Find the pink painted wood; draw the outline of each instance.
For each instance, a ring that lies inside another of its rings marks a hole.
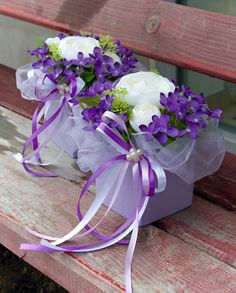
[[[75,215],[77,195],[84,181],[80,180],[75,184],[62,178],[53,179],[33,177],[25,173],[20,165],[12,160],[12,154],[15,153],[20,144],[19,137],[24,137],[30,126],[29,120],[1,107],[2,116],[0,125],[4,125],[4,120],[8,118],[9,130],[15,130],[6,132],[1,128],[0,157],[1,162],[0,171],[0,242],[71,292],[124,292],[123,273],[123,263],[127,247],[121,246],[115,246],[105,250],[87,254],[45,254],[19,251],[19,245],[23,242],[36,242],[36,239],[23,229],[25,225],[45,233],[53,233],[59,236],[70,230],[77,222]],[[226,258],[216,256],[206,249],[207,253],[203,252],[200,241],[186,243],[186,239],[169,228],[168,233],[153,226],[148,226],[140,230],[139,239],[133,263],[133,274],[134,292],[199,292],[203,293],[214,292],[233,292],[236,285],[236,271]],[[229,245],[226,249],[220,248],[232,258],[236,257],[233,252],[235,240],[235,235],[231,226],[233,219],[232,214],[210,203],[206,206],[204,200],[200,198],[194,201],[193,207],[174,216],[171,225],[177,227],[181,221],[187,223],[189,231],[200,229],[202,234],[211,235],[211,242],[208,242],[209,246],[215,247],[214,241],[220,237],[222,247],[224,242],[223,237],[227,239]],[[122,218],[112,212],[104,222],[101,232],[107,233],[122,222]],[[84,208],[88,207],[94,194],[89,193],[84,203]],[[88,237],[86,241],[93,242],[94,238]],[[228,225],[222,225],[223,217]],[[199,234],[195,233],[196,240]],[[100,218],[102,210],[97,217]],[[222,218],[217,221],[216,217]]]
[[[221,14],[167,2],[168,1],[154,0],[145,1],[139,0],[128,0],[124,1],[116,0],[93,1],[79,0],[53,0],[49,1],[45,0],[37,1],[17,0],[6,1],[0,0],[0,13],[51,28],[71,33],[80,30],[105,34],[109,34],[115,38],[119,38],[123,44],[134,50],[136,53],[162,61],[224,79],[229,81],[236,82],[236,55],[235,51],[236,37],[236,17]]]
[[[228,210],[236,212],[236,156],[230,153],[226,153],[222,164],[218,171],[196,182],[195,187],[195,192],[201,196],[223,207]]]
[[[199,197],[194,196],[192,208],[183,210],[181,212],[166,218],[160,221],[155,223],[156,226],[194,246],[206,252],[216,258],[236,268],[236,214],[225,210]]]

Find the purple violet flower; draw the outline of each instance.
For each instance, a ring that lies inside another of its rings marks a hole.
[[[146,132],[153,135],[159,142],[161,144],[166,144],[168,140],[168,136],[173,137],[177,137],[179,133],[178,128],[173,126],[168,125],[170,119],[170,115],[166,114],[161,114],[161,116],[159,117],[155,115],[152,117],[152,121],[148,126],[142,125],[140,125],[140,130],[144,132]]]
[[[207,123],[206,119],[204,119],[203,115],[200,113],[195,113],[193,114],[186,114],[184,120],[188,123],[192,123],[200,125],[203,128],[205,128]]]
[[[200,130],[200,127],[198,123],[189,123],[186,129],[182,130],[179,131],[179,136],[180,138],[186,135],[187,134],[189,134],[191,138],[196,139],[197,139],[199,130]]]
[[[111,104],[106,101],[108,100],[104,99],[96,106],[89,108],[85,108],[82,112],[83,119],[87,122],[88,122],[88,126],[85,127],[85,130],[92,130],[96,129],[101,122],[101,118],[104,112],[110,110]]]

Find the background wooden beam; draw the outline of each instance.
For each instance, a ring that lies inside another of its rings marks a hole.
[[[128,0],[124,1],[116,0],[89,0],[53,0],[49,1],[45,0],[39,1],[15,0],[8,1],[0,0],[0,13],[16,18],[65,32],[72,33],[80,30],[112,35],[115,38],[119,38],[123,44],[138,53],[142,55],[216,77],[236,83],[236,17],[221,14],[158,0],[143,1],[141,0]]]

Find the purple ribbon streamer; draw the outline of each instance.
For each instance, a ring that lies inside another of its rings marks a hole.
[[[128,156],[134,147],[125,141],[121,136],[107,125],[105,121],[105,117],[115,121],[127,132],[125,125],[120,122],[120,118],[113,113],[109,112],[105,112],[103,116],[103,120],[97,129],[100,134],[117,149],[122,150],[123,153],[103,163],[90,177],[85,184],[80,194],[77,207],[77,215],[80,221],[83,221],[83,216],[80,207],[82,198],[83,199],[89,188],[103,172],[109,169],[110,167],[119,162],[128,162],[132,168],[133,176],[133,186],[135,195],[142,192],[140,202],[136,202],[136,206],[130,217],[114,232],[108,236],[101,235],[87,224],[83,226],[87,231],[89,233],[93,235],[101,241],[93,245],[73,246],[57,246],[70,239],[77,234],[73,232],[76,228],[60,239],[49,236],[45,236],[49,239],[58,239],[51,243],[43,239],[40,244],[22,244],[20,249],[29,250],[33,250],[47,252],[62,252],[66,251],[77,252],[96,250],[107,247],[115,243],[124,244],[129,243],[125,264],[125,276],[126,292],[128,293],[132,292],[131,271],[131,265],[138,234],[138,227],[140,212],[143,210],[145,202],[145,198],[155,195],[155,172],[149,159],[146,155],[142,154],[138,160],[128,160]],[[119,239],[119,236],[128,231],[132,224],[133,229],[130,241]],[[27,142],[30,144],[42,129],[38,128]],[[141,180],[142,190],[137,190],[138,181]],[[35,235],[39,236],[43,234],[36,233]],[[165,181],[164,177],[161,182]],[[159,176],[163,177],[163,173]],[[159,174],[156,174],[158,179]]]
[[[36,95],[40,101],[39,105],[36,109],[33,115],[32,122],[32,134],[27,140],[24,145],[22,152],[23,159],[22,164],[25,170],[32,175],[42,177],[56,177],[59,175],[55,173],[43,173],[34,171],[28,166],[27,161],[28,156],[24,157],[30,145],[32,145],[33,149],[32,156],[34,155],[37,161],[40,162],[40,156],[39,151],[45,147],[52,137],[58,131],[60,127],[54,127],[54,131],[50,135],[47,140],[44,144],[40,146],[38,140],[38,136],[54,122],[63,112],[68,101],[69,101],[73,98],[77,91],[77,86],[76,79],[71,77],[69,80],[71,85],[71,92],[65,92],[64,98],[62,100],[57,110],[38,128],[37,127],[39,111],[45,106],[46,102],[53,98],[58,94],[59,90],[56,88],[57,84],[54,80],[53,81],[47,73],[40,78],[38,79],[37,84],[35,90]],[[40,89],[44,82],[47,77],[55,84],[55,88],[53,88],[49,94],[43,97],[40,97]]]

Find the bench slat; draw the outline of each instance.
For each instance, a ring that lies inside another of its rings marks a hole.
[[[22,256],[27,261],[40,270],[47,274],[58,283],[72,292],[81,292],[82,288],[86,292],[124,292],[123,275],[123,264],[127,247],[117,246],[101,251],[85,254],[40,254],[28,252],[24,255],[18,249],[21,242],[32,241],[37,241],[22,228],[26,225],[32,228],[37,228],[39,232],[61,235],[71,229],[77,222],[75,217],[77,196],[80,190],[82,182],[75,184],[60,177],[55,179],[33,177],[25,173],[20,165],[12,159],[12,152],[19,143],[19,135],[26,135],[20,131],[19,127],[30,130],[30,121],[1,107],[2,116],[1,125],[6,119],[14,133],[8,132],[9,138],[1,134],[0,153],[1,166],[0,179],[1,190],[0,203],[0,242],[11,249],[15,253]],[[233,292],[236,285],[236,269],[216,259],[175,237],[151,225],[140,229],[139,239],[133,263],[133,278],[134,292],[174,292],[178,291],[201,292]],[[104,233],[120,223],[122,218],[112,212],[100,229]],[[93,194],[88,192],[84,205],[88,206]],[[88,241],[92,241],[92,237],[88,237]]]
[[[12,110],[26,117],[32,117],[32,115],[38,104],[37,102],[29,101],[27,101],[21,98],[20,93],[17,89],[16,87],[15,70],[12,69],[6,66],[0,64],[0,91],[1,89],[0,98],[0,105]]]
[[[136,1],[132,0],[122,1],[117,0],[101,1],[83,1],[73,0],[69,1],[61,0],[45,1],[10,0],[10,1],[0,0],[0,13],[26,21],[62,31],[71,33],[80,30],[112,35],[115,38],[119,38],[122,43],[139,54],[209,75],[221,78],[232,82],[236,82],[236,17],[221,14],[158,0],[144,1],[140,0]],[[156,23],[152,21],[148,22],[149,18],[154,16],[158,16],[161,23],[159,30],[153,33],[147,33],[155,27]]]
[[[226,153],[224,160],[221,166],[217,172],[198,181],[195,185],[195,192],[205,198],[227,209],[227,210],[236,211],[236,156],[230,153]]]
[[[165,230],[169,233],[205,251],[209,254],[233,266],[236,266],[236,229],[235,227],[236,215],[216,206],[216,205],[196,196],[194,198],[194,203],[191,207],[154,224]],[[72,159],[65,157],[62,164],[59,167],[62,176],[74,182],[79,182],[83,175],[83,173],[79,173],[77,169],[72,164]],[[25,127],[24,123],[25,119],[19,119],[17,115],[6,110],[4,110],[4,114],[8,116],[10,121],[16,125],[17,125],[18,131],[26,137],[30,132],[29,128]],[[21,148],[21,141],[8,146],[14,153]],[[50,148],[50,157],[53,157],[52,146]],[[7,147],[7,144],[2,142],[2,146]],[[6,125],[5,129],[10,129]],[[7,136],[6,132],[3,136]]]
[[[155,223],[159,227],[171,234],[204,251],[218,259],[235,267],[236,269],[236,214],[225,210],[201,198],[195,196],[191,207]]]

